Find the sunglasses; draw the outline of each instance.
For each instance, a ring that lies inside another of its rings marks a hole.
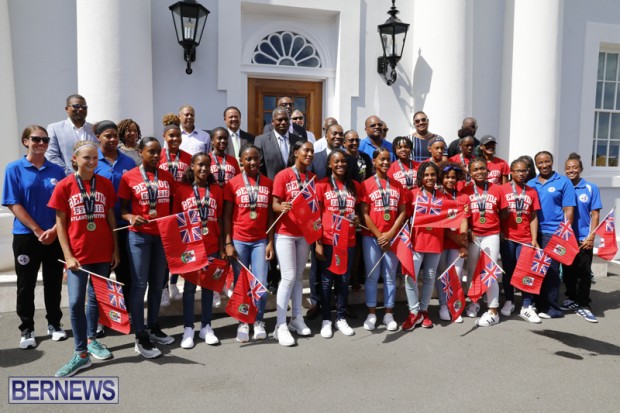
[[[29,138],[32,142],[36,143],[40,143],[42,142],[49,145],[50,139],[49,137],[40,137],[32,136]]]
[[[88,108],[88,106],[86,105],[76,104],[72,104],[74,105],[70,105],[71,108],[75,110],[84,109],[82,110],[87,110]]]
[[[383,128],[383,132],[385,133],[389,131],[389,128]]]
[[[295,120],[303,120],[304,118],[303,116],[299,116],[297,117],[293,117],[290,119]]]
[[[415,124],[424,123],[428,121],[428,118],[421,118],[419,119],[415,119],[414,122]]]
[[[361,139],[350,139],[345,141],[348,143],[355,144],[359,144],[360,140]]]
[[[383,124],[381,123],[373,123],[375,124],[371,124],[367,127],[374,128],[378,127],[382,128],[383,126]]]

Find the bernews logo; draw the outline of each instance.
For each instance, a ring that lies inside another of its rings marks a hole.
[[[44,377],[9,377],[9,404],[119,404],[119,377],[72,377],[66,378]]]

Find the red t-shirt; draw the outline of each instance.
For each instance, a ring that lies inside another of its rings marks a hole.
[[[107,211],[113,209],[116,201],[116,195],[111,181],[99,175],[95,175],[95,184],[96,188],[94,222],[97,228],[93,231],[86,230],[88,222],[81,193],[74,175],[70,175],[59,182],[55,188],[48,204],[49,207],[66,213],[67,232],[70,246],[73,256],[82,264],[89,264],[111,262],[114,249],[114,242],[112,232],[107,220]],[[90,195],[90,180],[82,181],[86,192]]]
[[[241,173],[240,166],[239,168],[238,162],[235,158],[229,155],[225,155],[225,157],[220,157],[211,152],[211,164],[210,171],[213,176],[220,187],[224,188],[225,184],[231,180],[235,176]],[[220,181],[220,170],[221,174],[222,181]]]
[[[208,230],[208,235],[202,237],[207,254],[210,255],[219,251],[220,228],[218,222],[218,218],[221,217],[223,209],[223,190],[216,184],[209,185],[210,194],[207,226]],[[184,212],[193,209],[198,210],[198,207],[192,185],[185,183],[176,185],[174,195],[174,204],[173,209],[174,213]],[[206,189],[198,187],[200,199],[205,195]]]
[[[282,202],[291,202],[294,197],[300,192],[301,188],[298,184],[296,176],[292,168],[287,168],[277,173],[274,179],[273,186],[273,196],[277,196]],[[276,233],[295,237],[304,236],[298,225],[292,218],[290,212],[283,215],[276,225]],[[301,182],[303,187],[305,180],[309,181],[316,175],[309,171],[305,173],[300,173]],[[314,184],[317,184],[315,179]]]
[[[398,209],[400,205],[406,204],[409,198],[406,191],[399,182],[388,177],[388,181],[380,178],[381,187],[386,191],[388,182],[390,186],[389,197],[389,205],[384,208],[381,193],[375,180],[376,174],[362,183],[362,191],[361,202],[365,203],[369,205],[369,212],[370,218],[380,232],[384,233],[391,229],[398,215]],[[370,236],[374,236],[370,231],[363,229],[361,235]],[[390,219],[386,221],[383,216],[388,211],[390,215]]]
[[[444,250],[459,249],[460,246],[454,241],[448,237],[448,233],[457,234],[457,236],[460,232],[460,226],[456,228],[448,228],[444,229],[444,242],[443,246]],[[457,190],[456,198],[460,206],[464,207],[465,213],[465,219],[470,217],[469,199],[468,195],[464,194]],[[455,199],[452,194],[446,194],[447,199]]]
[[[338,194],[333,187],[330,178],[323,178],[316,187],[316,191],[322,213],[321,218],[323,229],[322,243],[326,245],[332,245],[333,241],[333,214],[340,215]],[[344,216],[351,219],[355,213],[355,208],[358,202],[361,190],[361,185],[355,181],[352,182],[355,189],[355,195],[351,194],[345,189],[343,184],[335,180],[338,189],[342,192],[341,196],[346,194],[346,203]],[[354,224],[347,221],[343,221],[343,225],[349,225],[348,242],[347,247],[355,247],[355,236],[356,230]]]
[[[505,203],[506,202],[500,185],[488,184],[487,195],[483,195],[484,189],[473,185],[464,188],[463,193],[469,197],[469,201],[471,214],[469,221],[469,228],[473,230],[474,235],[481,236],[486,236],[500,233],[500,228],[499,211],[506,206]],[[480,222],[481,217],[476,194],[480,195],[485,201],[485,212],[483,222]]]
[[[449,162],[452,162],[460,164],[466,166],[464,167],[468,167],[468,166],[471,161],[471,159],[464,156],[463,156],[461,160],[461,155],[463,155],[459,153],[449,158],[448,159]]]
[[[263,175],[260,175],[259,182],[259,190],[256,207],[257,218],[253,221],[250,217],[250,206],[248,193],[243,178],[243,174],[239,174],[231,179],[224,187],[224,200],[233,203],[232,225],[233,231],[232,236],[234,240],[246,242],[253,242],[265,239],[266,235],[268,216],[272,201],[273,181]],[[254,178],[248,176],[248,180],[251,186],[255,186],[256,182]]]
[[[122,176],[118,192],[118,197],[130,201],[131,210],[134,215],[140,215],[146,219],[154,219],[149,216],[149,199],[147,186],[142,177],[139,166],[126,173]],[[174,192],[175,182],[171,174],[164,170],[159,169],[158,172],[158,192],[156,208],[158,218],[170,215],[171,211],[171,199]],[[129,230],[137,232],[141,232],[152,235],[159,235],[158,227],[156,222],[151,222],[141,226],[130,226]],[[148,179],[152,182],[154,178],[154,173],[147,172]]]
[[[420,227],[414,227],[414,238],[413,243],[414,247],[414,251],[422,253],[441,253],[444,240],[444,228]],[[437,190],[434,195],[435,199],[450,199],[441,191]],[[416,200],[417,195],[423,191],[419,188],[416,188],[412,193],[411,201]]]
[[[487,161],[488,176],[487,179],[488,182],[493,184],[502,185],[502,176],[508,176],[510,172],[509,166],[507,162],[497,157],[494,157],[493,160]]]
[[[388,170],[387,175],[391,178],[399,182],[407,193],[408,198],[406,202],[406,214],[410,217],[413,213],[413,205],[410,201],[412,198],[411,192],[416,188],[416,179],[419,166],[422,162],[412,161],[412,168],[409,168],[407,164],[402,164],[404,171],[401,168],[398,160],[393,162]],[[411,175],[413,181],[413,185],[411,189],[408,189],[407,184],[407,172],[412,170]]]
[[[188,153],[179,149],[179,151],[177,155],[171,153],[170,156],[171,157],[170,162],[177,161],[177,170],[174,179],[177,182],[182,182],[185,171],[190,167],[191,161],[192,156]],[[166,154],[166,149],[164,148],[161,153],[160,160],[158,164],[158,168],[165,171],[170,172],[170,168]]]
[[[540,205],[537,192],[535,189],[525,185],[525,195],[523,198],[523,210],[521,216],[522,223],[517,223],[517,218],[515,196],[510,182],[502,185],[503,195],[505,202],[504,208],[508,208],[509,215],[501,222],[502,232],[505,238],[519,242],[530,244],[532,240],[532,236],[530,228],[530,224],[533,213],[540,210]],[[516,185],[517,194],[522,194],[523,189]]]

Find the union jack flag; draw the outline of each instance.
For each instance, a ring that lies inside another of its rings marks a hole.
[[[189,210],[184,213],[180,213],[176,215],[182,242],[187,243],[197,241],[202,239],[201,231],[199,226],[200,220],[200,216],[198,211],[194,210]]]
[[[452,285],[450,283],[450,276],[448,271],[446,271],[440,278],[440,280],[443,286],[443,290],[446,296],[447,301],[448,300],[452,297],[453,293]]]
[[[333,242],[332,244],[335,248],[339,243],[339,241],[340,233],[342,225],[343,217],[334,214],[333,217],[333,221],[332,225],[333,231]]]
[[[315,190],[313,182],[311,182],[303,188],[300,193],[308,204],[309,207],[313,214],[318,211],[318,202],[317,202]]]
[[[409,227],[409,223],[406,223],[403,228],[398,235],[398,237],[402,244],[406,247],[410,249],[413,249],[410,230]]]
[[[548,270],[551,263],[551,258],[546,254],[542,250],[538,249],[535,254],[533,263],[532,264],[531,271],[544,275],[546,274]]]
[[[572,232],[573,232],[570,224],[568,220],[564,220],[564,221],[560,223],[558,228],[554,234],[561,238],[565,241],[568,241],[571,236]]]
[[[115,307],[126,310],[123,292],[122,287],[120,284],[108,280],[107,283],[108,296],[110,304]]]
[[[267,289],[265,288],[263,284],[254,277],[254,275],[250,274],[250,290],[247,294],[253,299],[254,306],[258,308],[260,301],[263,296],[268,293]]]
[[[606,232],[613,232],[615,231],[614,214],[614,210],[612,210],[608,216],[606,220]]]
[[[442,199],[424,195],[417,195],[417,201],[416,212],[421,214],[440,215],[441,213],[443,201]]]
[[[503,272],[494,262],[489,262],[480,274],[480,278],[481,282],[485,284],[488,289],[493,283],[497,282],[497,276]]]

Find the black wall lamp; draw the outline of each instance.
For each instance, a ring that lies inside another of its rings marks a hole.
[[[392,85],[397,80],[397,74],[395,68],[402,56],[407,33],[410,25],[402,22],[396,17],[399,12],[395,6],[395,0],[392,0],[392,8],[387,12],[390,16],[385,23],[378,26],[378,30],[380,35],[384,55],[378,58],[378,73],[384,77],[388,85]],[[390,77],[387,76],[388,66],[391,67]]]
[[[172,16],[178,43],[184,48],[184,58],[187,63],[186,74],[192,74],[191,63],[195,61],[196,57],[196,48],[200,43],[205,26],[206,21],[210,11],[194,0],[184,0],[169,6]]]

